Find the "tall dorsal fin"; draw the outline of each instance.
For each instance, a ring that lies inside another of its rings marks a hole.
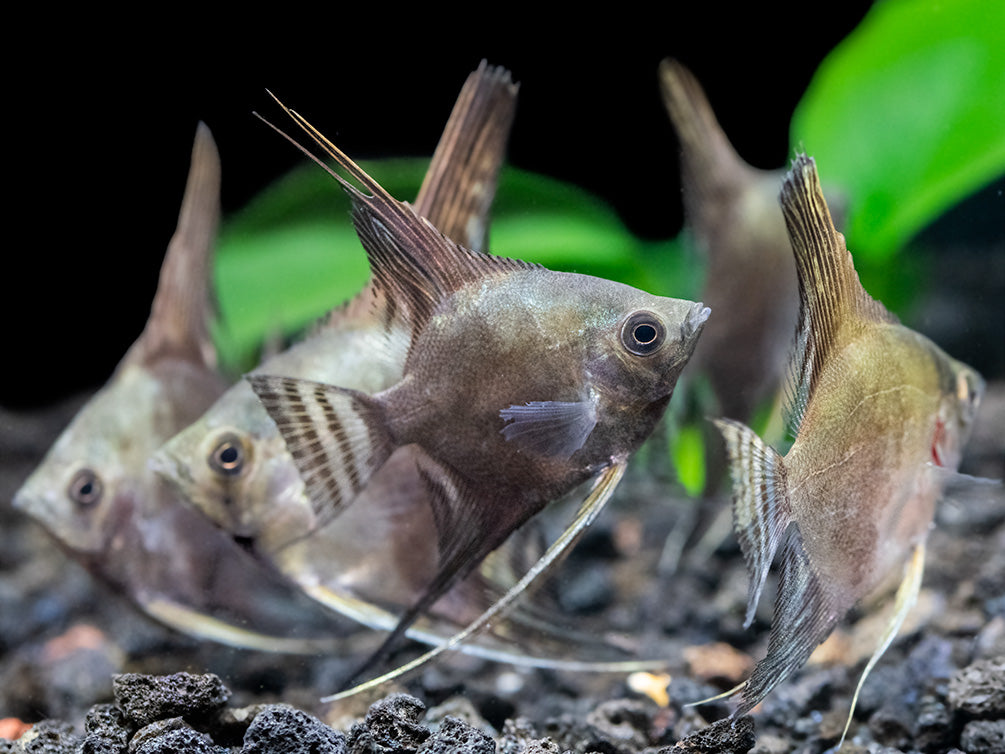
[[[490,66],[483,60],[465,81],[436,149],[414,204],[415,211],[427,219],[446,236],[462,246],[479,251],[487,251],[488,220],[514,116],[519,85],[513,82],[509,71],[502,67]]]
[[[860,327],[864,322],[896,322],[895,318],[881,304],[870,297],[861,285],[843,235],[835,228],[821,187],[814,160],[803,153],[796,157],[782,184],[780,202],[795,256],[800,296],[799,324],[792,366],[792,392],[789,409],[790,425],[795,431],[801,422],[806,405],[816,386],[821,368],[838,342],[842,328]]]
[[[266,121],[272,127],[318,164],[340,183],[353,201],[353,221],[370,261],[373,288],[380,295],[384,295],[406,307],[413,337],[426,322],[437,305],[451,293],[466,285],[493,275],[521,269],[532,269],[539,266],[525,262],[471,251],[451,241],[406,203],[397,200],[300,115],[276,99],[277,103],[315,142],[328,155],[369,193],[363,192],[282,131]]]
[[[701,86],[693,74],[677,60],[668,57],[659,65],[659,75],[664,104],[676,131],[682,152],[681,158],[689,179],[687,188],[699,193],[705,201],[715,201],[714,193],[723,185],[736,183],[738,171],[748,169],[748,165],[741,160],[721,127]]]
[[[190,168],[176,230],[169,244],[161,270],[150,317],[142,334],[123,361],[151,362],[166,355],[183,357],[210,368],[215,368],[216,356],[208,331],[211,303],[210,285],[211,261],[220,214],[220,194],[221,170],[218,151],[209,128],[199,122],[192,151]]]

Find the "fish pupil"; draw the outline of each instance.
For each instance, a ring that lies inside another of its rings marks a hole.
[[[651,344],[657,337],[657,331],[655,327],[650,324],[641,324],[636,327],[633,334],[637,342],[641,344]]]
[[[664,344],[666,331],[661,320],[653,313],[645,311],[640,311],[632,314],[626,319],[621,332],[622,343],[627,350],[636,355],[647,356],[657,351]]]
[[[238,474],[242,470],[244,462],[244,455],[240,439],[232,435],[228,435],[219,442],[210,457],[209,462],[212,468],[223,474],[230,475]]]
[[[85,468],[79,470],[74,476],[69,485],[68,493],[71,499],[81,505],[91,505],[97,502],[101,497],[103,490],[102,484],[96,473],[89,469]]]

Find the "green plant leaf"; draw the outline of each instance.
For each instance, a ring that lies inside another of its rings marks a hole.
[[[997,0],[956,0],[947,3],[928,0],[882,0],[875,4],[863,21],[822,63],[795,113],[792,124],[792,145],[814,156],[825,179],[849,193],[851,202],[847,236],[855,253],[882,259],[891,255],[940,214],[1005,171],[1005,4]]]

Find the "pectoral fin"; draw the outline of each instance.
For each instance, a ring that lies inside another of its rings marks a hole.
[[[574,519],[537,562],[509,591],[478,618],[450,639],[416,659],[382,676],[321,700],[326,702],[344,698],[375,687],[413,671],[439,656],[443,652],[453,649],[482,630],[492,622],[504,616],[518,597],[540,576],[556,563],[578,539],[589,525],[594,521],[610,498],[622,477],[626,466],[625,461],[619,461],[606,468],[598,478],[592,490],[578,510]]]
[[[500,411],[500,416],[509,423],[500,431],[508,441],[514,443],[528,452],[567,460],[583,446],[597,422],[596,406],[592,401],[565,402],[561,401],[533,401],[521,406],[513,405]]]
[[[372,475],[389,457],[393,446],[382,421],[379,404],[363,393],[306,380],[252,374],[247,379],[279,430],[298,468],[320,526],[334,518],[351,503]]]

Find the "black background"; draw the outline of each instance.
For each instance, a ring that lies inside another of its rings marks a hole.
[[[294,4],[207,22],[206,12],[172,8],[170,18],[45,18],[25,33],[28,52],[13,65],[8,83],[8,182],[11,187],[5,304],[8,340],[0,405],[26,410],[102,384],[145,324],[165,247],[175,227],[196,121],[209,123],[222,153],[224,212],[240,208],[258,191],[302,158],[251,115],[253,110],[278,115],[264,91],[267,87],[306,116],[353,158],[431,154],[461,84],[482,58],[510,68],[522,88],[508,156],[514,165],[580,184],[612,204],[632,231],[646,238],[670,238],[682,223],[675,139],[660,100],[656,72],[661,58],[674,55],[695,71],[739,153],[757,167],[778,168],[789,159],[788,120],[819,62],[865,15],[867,4],[817,4],[808,20],[780,8],[731,10],[709,2],[697,7],[619,13],[482,7],[439,18],[374,6],[350,19],[333,6],[320,16]]]

